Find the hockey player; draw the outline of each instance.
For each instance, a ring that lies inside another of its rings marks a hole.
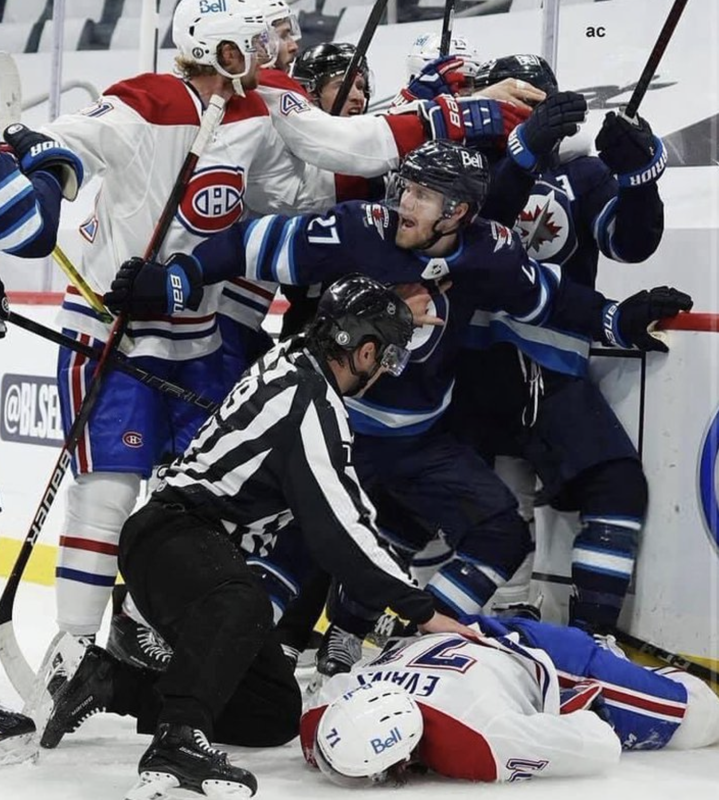
[[[221,125],[207,145],[188,184],[164,244],[167,249],[189,247],[240,218],[245,202],[262,211],[284,208],[301,190],[302,176],[277,168],[283,151],[263,101],[253,90],[257,86],[258,58],[271,56],[272,35],[263,17],[264,5],[260,0],[235,0],[228,4],[181,0],[173,17],[173,37],[179,49],[177,68],[181,77],[150,73],[111,86],[96,104],[82,112],[61,116],[49,126],[53,136],[79,154],[87,173],[103,180],[93,214],[79,227],[83,243],[82,270],[89,283],[99,292],[106,290],[119,262],[146,247],[199,125],[204,108],[214,93],[227,101]],[[95,635],[116,577],[117,543],[121,526],[135,504],[141,482],[166,453],[181,452],[206,415],[184,403],[170,400],[115,372],[110,372],[74,458],[75,480],[69,488],[56,576],[59,627],[81,638]],[[128,325],[128,339],[132,344],[131,357],[141,359],[142,365],[219,401],[225,395],[221,374],[216,290],[206,294],[202,303],[190,291],[177,302],[185,309],[180,318],[171,321],[163,312]],[[58,367],[58,383],[65,430],[69,428],[85,393],[96,363],[61,349]],[[101,345],[109,330],[71,286],[65,296],[60,318],[66,334]]]
[[[528,459],[542,481],[541,502],[565,511],[579,510],[581,527],[572,551],[572,578],[575,593],[570,604],[570,623],[607,635],[615,628],[632,573],[647,503],[647,485],[637,451],[606,401],[587,375],[588,342],[556,331],[549,336],[522,335],[522,326],[507,327],[500,319],[481,314],[472,328],[471,342],[508,341],[515,343],[495,346],[489,353],[467,352],[461,361],[455,397],[456,429],[460,437],[474,436],[483,453],[491,459],[497,454],[518,455]],[[537,139],[529,121],[515,132],[509,156],[532,182],[504,174],[503,188],[506,205],[524,209],[517,216],[515,228],[531,256],[561,265],[563,274],[588,287],[595,286],[599,254],[617,261],[637,263],[650,257],[659,245],[663,230],[663,207],[657,185],[666,163],[664,145],[642,118],[631,122],[610,111],[596,140],[599,158],[577,153],[570,147],[538,159],[531,153]],[[500,79],[522,79],[557,97],[558,85],[550,66],[537,55],[517,55],[498,59],[480,69],[477,80],[491,84]],[[526,599],[529,575],[516,589],[526,594],[511,599]],[[495,379],[478,382],[477,374],[492,374]],[[659,342],[653,349],[665,350]]]
[[[0,251],[20,257],[33,258],[47,256],[55,245],[62,197],[74,201],[83,178],[83,167],[76,155],[48,137],[37,133],[20,124],[15,124],[5,129],[4,138],[15,154],[4,150],[0,151]],[[0,765],[23,761],[34,756],[37,748],[31,742],[36,725],[28,716],[0,707]],[[9,310],[4,284],[0,279],[0,340],[6,336],[6,321]]]
[[[444,610],[457,614],[475,613],[522,561],[529,543],[526,527],[518,517],[514,499],[467,448],[463,448],[445,432],[441,418],[451,399],[459,344],[475,308],[502,309],[519,321],[535,324],[549,322],[608,342],[617,337],[614,328],[644,348],[658,344],[645,330],[650,321],[692,307],[689,296],[666,288],[635,296],[617,305],[596,291],[561,279],[553,267],[531,260],[510,230],[476,216],[487,191],[488,168],[479,154],[452,143],[431,142],[408,155],[390,193],[391,205],[342,203],[323,216],[267,217],[238,225],[195,249],[193,257],[177,253],[170,264],[192,276],[200,265],[207,283],[235,275],[303,284],[358,268],[385,282],[434,281],[450,274],[454,283],[446,295],[435,298],[435,313],[446,325],[425,330],[412,340],[413,361],[390,393],[379,384],[363,400],[350,400],[352,426],[358,435],[354,458],[362,479],[376,484],[381,512],[401,508],[408,519],[405,536],[390,525],[408,550],[417,549],[417,537],[433,537],[440,527],[462,551],[429,587]],[[124,265],[105,300],[111,308],[127,302],[136,313],[150,313],[168,303],[164,267],[136,259]]]
[[[315,560],[355,591],[368,590],[378,606],[389,605],[427,631],[471,632],[462,625],[434,611],[431,597],[416,587],[378,541],[374,510],[359,485],[351,465],[352,440],[342,396],[361,393],[385,373],[400,374],[409,355],[405,349],[412,333],[412,313],[396,294],[364,276],[350,275],[333,284],[322,297],[316,318],[307,335],[279,344],[248,371],[211,419],[200,429],[184,455],[175,461],[146,506],[131,516],[123,528],[120,549],[121,570],[141,612],[174,648],[173,660],[162,678],[120,663],[99,648],[90,647],[77,672],[60,693],[41,745],[54,748],[66,732],[75,730],[88,715],[103,709],[138,716],[140,732],[155,731],[155,738],[139,764],[141,782],[128,798],[157,796],[172,785],[200,792],[207,782],[257,789],[254,776],[228,764],[224,755],[209,747],[208,740],[251,746],[271,746],[285,743],[297,734],[301,707],[299,688],[278,644],[267,637],[272,618],[269,600],[245,564],[245,554],[270,549],[293,517],[299,521],[303,537]]]
[[[390,641],[378,657],[326,682],[301,719],[301,743],[306,760],[339,785],[360,787],[390,780],[404,782],[413,766],[423,766],[449,778],[479,781],[513,782],[525,779],[593,775],[616,765],[622,750],[693,749],[719,742],[719,700],[701,680],[674,668],[656,670],[640,667],[600,647],[583,631],[516,619],[501,622],[481,616],[475,626],[483,633],[475,642],[449,635]]]

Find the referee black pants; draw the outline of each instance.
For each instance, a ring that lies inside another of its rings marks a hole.
[[[272,611],[269,598],[247,566],[242,555],[226,535],[184,508],[153,501],[129,518],[121,532],[119,566],[139,611],[173,648],[174,653],[167,671],[161,675],[123,665],[115,673],[113,711],[136,716],[140,733],[153,733],[160,722],[183,723],[201,729],[211,741],[246,746],[272,746],[286,743],[298,734],[302,700],[292,669],[277,640],[271,635]]]

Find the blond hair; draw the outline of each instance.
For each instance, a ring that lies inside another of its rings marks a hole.
[[[213,66],[199,64],[193,60],[182,55],[176,55],[174,61],[175,62],[174,71],[183,79],[188,80],[202,76],[209,76],[217,74],[216,70]]]

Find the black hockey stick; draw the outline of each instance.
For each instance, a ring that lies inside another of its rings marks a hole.
[[[132,377],[143,384],[207,411],[212,414],[219,408],[219,404],[189,389],[184,388],[135,365],[132,361],[117,353],[112,353],[107,360],[112,367]],[[84,355],[97,362],[103,353],[100,348],[87,345],[37,322],[14,312],[10,311],[6,319],[15,325],[61,346]]]
[[[623,113],[628,119],[633,119],[655,73],[657,67],[663,56],[688,0],[675,0],[659,35],[638,82]]]
[[[388,0],[376,0],[357,44],[355,52],[348,66],[330,112],[332,116],[339,116],[349,94],[352,84],[355,79],[361,59],[366,56],[367,50],[386,8]]]
[[[80,439],[101,390],[104,375],[109,367],[109,358],[118,348],[127,325],[127,315],[123,313],[117,317],[99,360],[88,391],[83,400],[63,446],[0,598],[0,658],[13,686],[25,701],[33,695],[35,674],[18,645],[12,622],[14,601],[21,578],[40,532],[71,462],[73,453]],[[167,233],[184,191],[193,173],[200,155],[220,122],[224,108],[224,100],[214,94],[203,116],[194,141],[184,161],[145,251],[145,259],[150,260],[156,257]]]
[[[440,43],[439,56],[443,57],[449,54],[453,28],[455,7],[455,0],[446,0],[444,10],[441,36]]]
[[[708,682],[719,685],[719,673],[711,668],[688,659],[678,654],[673,653],[622,631],[616,630],[616,637],[618,641],[637,650],[641,653],[651,656],[669,665],[685,671]]]

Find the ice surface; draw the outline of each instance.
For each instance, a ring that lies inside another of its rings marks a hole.
[[[258,800],[335,799],[344,796],[349,800],[377,800],[383,796],[405,797],[409,800],[462,800],[472,798],[484,800],[613,800],[704,800],[719,797],[719,745],[699,751],[634,753],[626,754],[618,767],[603,776],[582,779],[538,780],[520,785],[480,785],[451,781],[432,776],[412,777],[410,786],[397,790],[387,787],[354,791],[338,789],[305,765],[297,741],[280,748],[259,750],[228,748],[233,761],[255,773],[259,782]],[[56,750],[42,752],[37,763],[0,767],[0,799],[7,800],[121,800],[135,779],[137,763],[150,738],[134,733],[134,720],[100,714],[86,722],[77,733],[67,736]],[[20,644],[31,663],[36,666],[55,631],[53,590],[39,586],[23,585],[19,590],[16,605],[16,631]],[[17,709],[20,703],[5,675],[0,669],[0,702]],[[176,798],[191,798],[199,795],[177,791]],[[103,629],[98,640],[104,642],[106,633]]]

